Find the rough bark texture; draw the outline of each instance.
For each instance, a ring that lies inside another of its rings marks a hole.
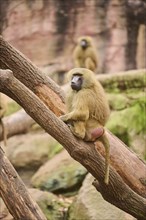
[[[9,211],[13,216],[15,220],[46,220],[46,218],[38,206],[32,199],[30,195],[25,186],[17,174],[15,170],[9,161],[4,154],[4,153],[1,147],[0,148],[0,194],[6,204]]]
[[[64,106],[62,101],[64,100],[62,91],[61,91],[59,86],[58,86],[49,78],[47,78],[43,73],[42,75],[40,71],[37,67],[33,66],[31,62],[25,57],[20,53],[18,52],[5,41],[4,41],[2,37],[0,37],[0,49],[1,53],[0,62],[0,68],[3,69],[11,69],[14,73],[15,77],[18,79],[25,85],[41,98],[52,111],[57,115],[61,115],[64,111]],[[56,103],[57,101],[58,105],[56,107]],[[27,73],[29,70],[29,76]]]
[[[27,132],[29,129],[35,122],[24,110],[21,110],[15,113],[10,116],[5,117],[3,120],[4,126],[6,127],[7,133],[7,138],[17,134],[21,134]],[[0,141],[3,140],[3,132],[1,126],[0,129]]]
[[[96,147],[94,144],[88,144],[74,137],[67,126],[53,114],[41,100],[31,91],[27,88],[19,81],[14,77],[11,71],[4,71],[4,74],[2,70],[0,73],[0,91],[5,93],[18,102],[35,121],[39,124],[51,135],[62,144],[74,159],[78,161],[87,168],[90,173],[98,180],[98,184],[97,188],[101,193],[106,200],[139,219],[144,220],[146,219],[146,199],[143,197],[146,197],[146,188],[145,179],[146,165],[132,152],[128,150],[125,150],[126,146],[122,142],[118,149],[119,141],[113,137],[111,142],[111,134],[108,133],[111,147],[111,162],[112,166],[110,166],[110,178],[109,185],[104,185],[104,160],[100,153],[98,152],[97,148],[101,148],[104,153],[104,147],[100,144],[96,143]],[[132,183],[129,179],[137,178],[134,172],[130,170],[129,176],[120,176],[119,169],[126,169],[125,166],[121,160],[113,159],[113,157],[115,158],[119,155],[123,154],[123,158],[126,152],[129,158],[128,164],[134,159],[133,163],[138,164],[136,168],[136,173],[140,173],[140,179],[137,180],[138,186],[134,182]],[[113,149],[117,144],[117,155],[114,156]],[[33,110],[31,107],[33,104]],[[141,178],[144,181],[140,181]],[[120,147],[120,152],[118,150]]]

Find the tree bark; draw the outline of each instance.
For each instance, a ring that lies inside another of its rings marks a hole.
[[[46,220],[46,218],[38,206],[32,199],[24,184],[23,183],[13,167],[9,161],[4,154],[4,153],[1,147],[0,148],[0,194],[4,201],[10,213],[11,213],[15,220]]]
[[[97,188],[101,193],[104,199],[137,218],[142,220],[146,220],[146,199],[143,197],[146,197],[146,189],[145,178],[146,166],[144,162],[140,160],[134,153],[129,150],[125,150],[126,146],[121,142],[120,147],[118,147],[120,141],[116,140],[113,135],[111,142],[111,134],[108,135],[111,147],[110,156],[111,154],[110,178],[109,185],[104,185],[104,174],[103,170],[105,165],[103,156],[98,152],[97,148],[100,148],[102,152],[104,152],[104,148],[101,143],[96,142],[96,146],[93,144],[88,144],[80,140],[73,136],[68,127],[51,112],[47,107],[37,96],[14,77],[11,71],[5,71],[4,74],[2,70],[0,73],[0,91],[6,94],[12,98],[19,103],[34,120],[41,126],[51,135],[63,145],[73,158],[79,162],[86,167],[89,172],[98,180],[98,186]],[[124,159],[125,153],[127,154],[128,161],[122,161],[115,158],[122,154]],[[129,167],[129,175],[122,176],[121,172],[128,172],[124,170],[126,169],[125,163],[127,163]],[[134,157],[134,163],[139,165],[133,168],[131,165]],[[113,150],[117,146],[117,153],[115,156]],[[136,185],[133,181],[133,179],[137,179]],[[137,172],[141,176],[134,176]],[[140,181],[141,178],[144,181]],[[134,168],[135,172],[132,171]]]
[[[10,116],[4,117],[3,120],[4,126],[6,127],[7,133],[7,138],[8,138],[14,135],[19,134],[26,133],[29,129],[35,122],[24,110],[19,110],[19,111],[15,113]],[[0,141],[3,140],[3,132],[1,126],[0,129]]]
[[[136,88],[138,89],[146,87],[145,74],[146,76],[146,69],[141,69],[137,70],[132,70],[124,72],[119,72],[116,74],[112,73],[108,74],[103,74],[97,75],[97,78],[103,86],[107,91],[110,90],[117,89],[121,91],[128,89]]]
[[[39,98],[43,100],[43,101],[56,115],[60,115],[64,113],[65,109],[63,102],[64,102],[64,96],[63,92],[57,84],[52,80],[48,77],[47,77],[35,66],[31,63],[32,62],[10,45],[0,36],[0,49],[1,53],[0,62],[0,68],[3,69],[7,69],[7,68],[13,71],[15,77],[19,80],[36,94]],[[7,58],[9,57],[10,59]],[[57,106],[56,104],[57,101]]]

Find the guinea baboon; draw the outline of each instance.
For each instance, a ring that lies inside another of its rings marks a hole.
[[[106,153],[106,160],[105,158],[106,163],[105,178],[105,183],[108,184],[109,178],[109,142],[105,134],[103,126],[104,126],[108,119],[110,114],[110,110],[103,87],[101,85],[97,80],[95,74],[91,71],[87,69],[83,68],[74,68],[68,72],[68,79],[70,82],[70,87],[66,98],[67,114],[60,117],[65,123],[67,123],[74,135],[86,141],[94,141],[98,138],[104,145]]]
[[[96,50],[91,37],[86,36],[84,37],[80,37],[78,40],[77,46],[75,48],[73,52],[73,58],[75,66],[76,67],[81,67],[89,69],[96,72],[98,64],[98,59]]]

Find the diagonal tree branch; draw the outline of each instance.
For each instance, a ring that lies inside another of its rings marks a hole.
[[[39,98],[43,100],[43,101],[56,115],[60,115],[64,113],[65,112],[64,103],[63,105],[64,99],[64,94],[63,92],[57,84],[52,80],[43,74],[37,67],[33,65],[29,59],[25,57],[22,53],[19,52],[9,44],[0,36],[0,50],[1,54],[0,59],[0,68],[3,69],[9,69],[13,71],[15,77],[25,85],[36,94]],[[56,104],[57,101],[57,106]]]
[[[5,155],[1,147],[0,148],[0,196],[2,197],[10,212],[16,220],[27,220],[25,219],[34,220],[46,220],[46,218],[42,212],[37,204],[32,199],[24,184],[11,164]]]
[[[31,91],[27,88],[19,81],[14,77],[11,71],[7,70],[4,74],[3,71],[0,71],[0,91],[6,94],[12,98],[19,103],[34,120],[39,124],[51,135],[63,145],[73,158],[79,162],[88,169],[88,170],[98,181],[98,189],[106,200],[113,204],[137,218],[142,220],[146,219],[146,199],[139,195],[130,188],[124,181],[116,171],[113,167],[110,167],[110,180],[108,186],[104,184],[104,160],[100,153],[97,150],[98,144],[103,151],[103,146],[97,143],[95,148],[94,144],[88,144],[74,137],[67,126],[53,114],[41,100]],[[145,174],[145,165],[142,161],[143,169],[143,177]],[[116,139],[114,145],[118,145],[119,143]],[[129,155],[133,156],[135,154],[129,151]],[[144,190],[145,186],[142,184],[141,185]],[[126,147],[121,144],[123,148]],[[111,159],[112,157],[112,151],[111,153]]]

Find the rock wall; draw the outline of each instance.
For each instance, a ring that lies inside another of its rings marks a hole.
[[[141,68],[145,67],[145,52],[143,49],[146,45],[144,32],[145,26],[140,29],[141,34],[138,35],[139,26],[144,21],[138,21],[137,30],[133,38],[135,40],[129,39],[129,32],[127,29],[127,8],[125,0],[107,0],[103,1],[99,0],[78,0],[70,1],[66,0],[62,1],[58,0],[25,0],[21,1],[15,0],[11,1],[7,0],[3,2],[1,8],[3,21],[3,29],[2,34],[6,40],[23,53],[35,63],[36,65],[41,66],[51,65],[55,63],[64,64],[67,69],[73,66],[71,54],[77,38],[82,35],[89,35],[93,37],[95,41],[97,51],[99,55],[100,71],[105,72],[114,72],[134,68]],[[135,51],[135,55],[131,56],[129,51]],[[135,27],[135,22],[131,28]],[[132,43],[132,48],[128,45]],[[133,59],[129,61],[129,56]],[[137,41],[137,37],[141,39]]]

